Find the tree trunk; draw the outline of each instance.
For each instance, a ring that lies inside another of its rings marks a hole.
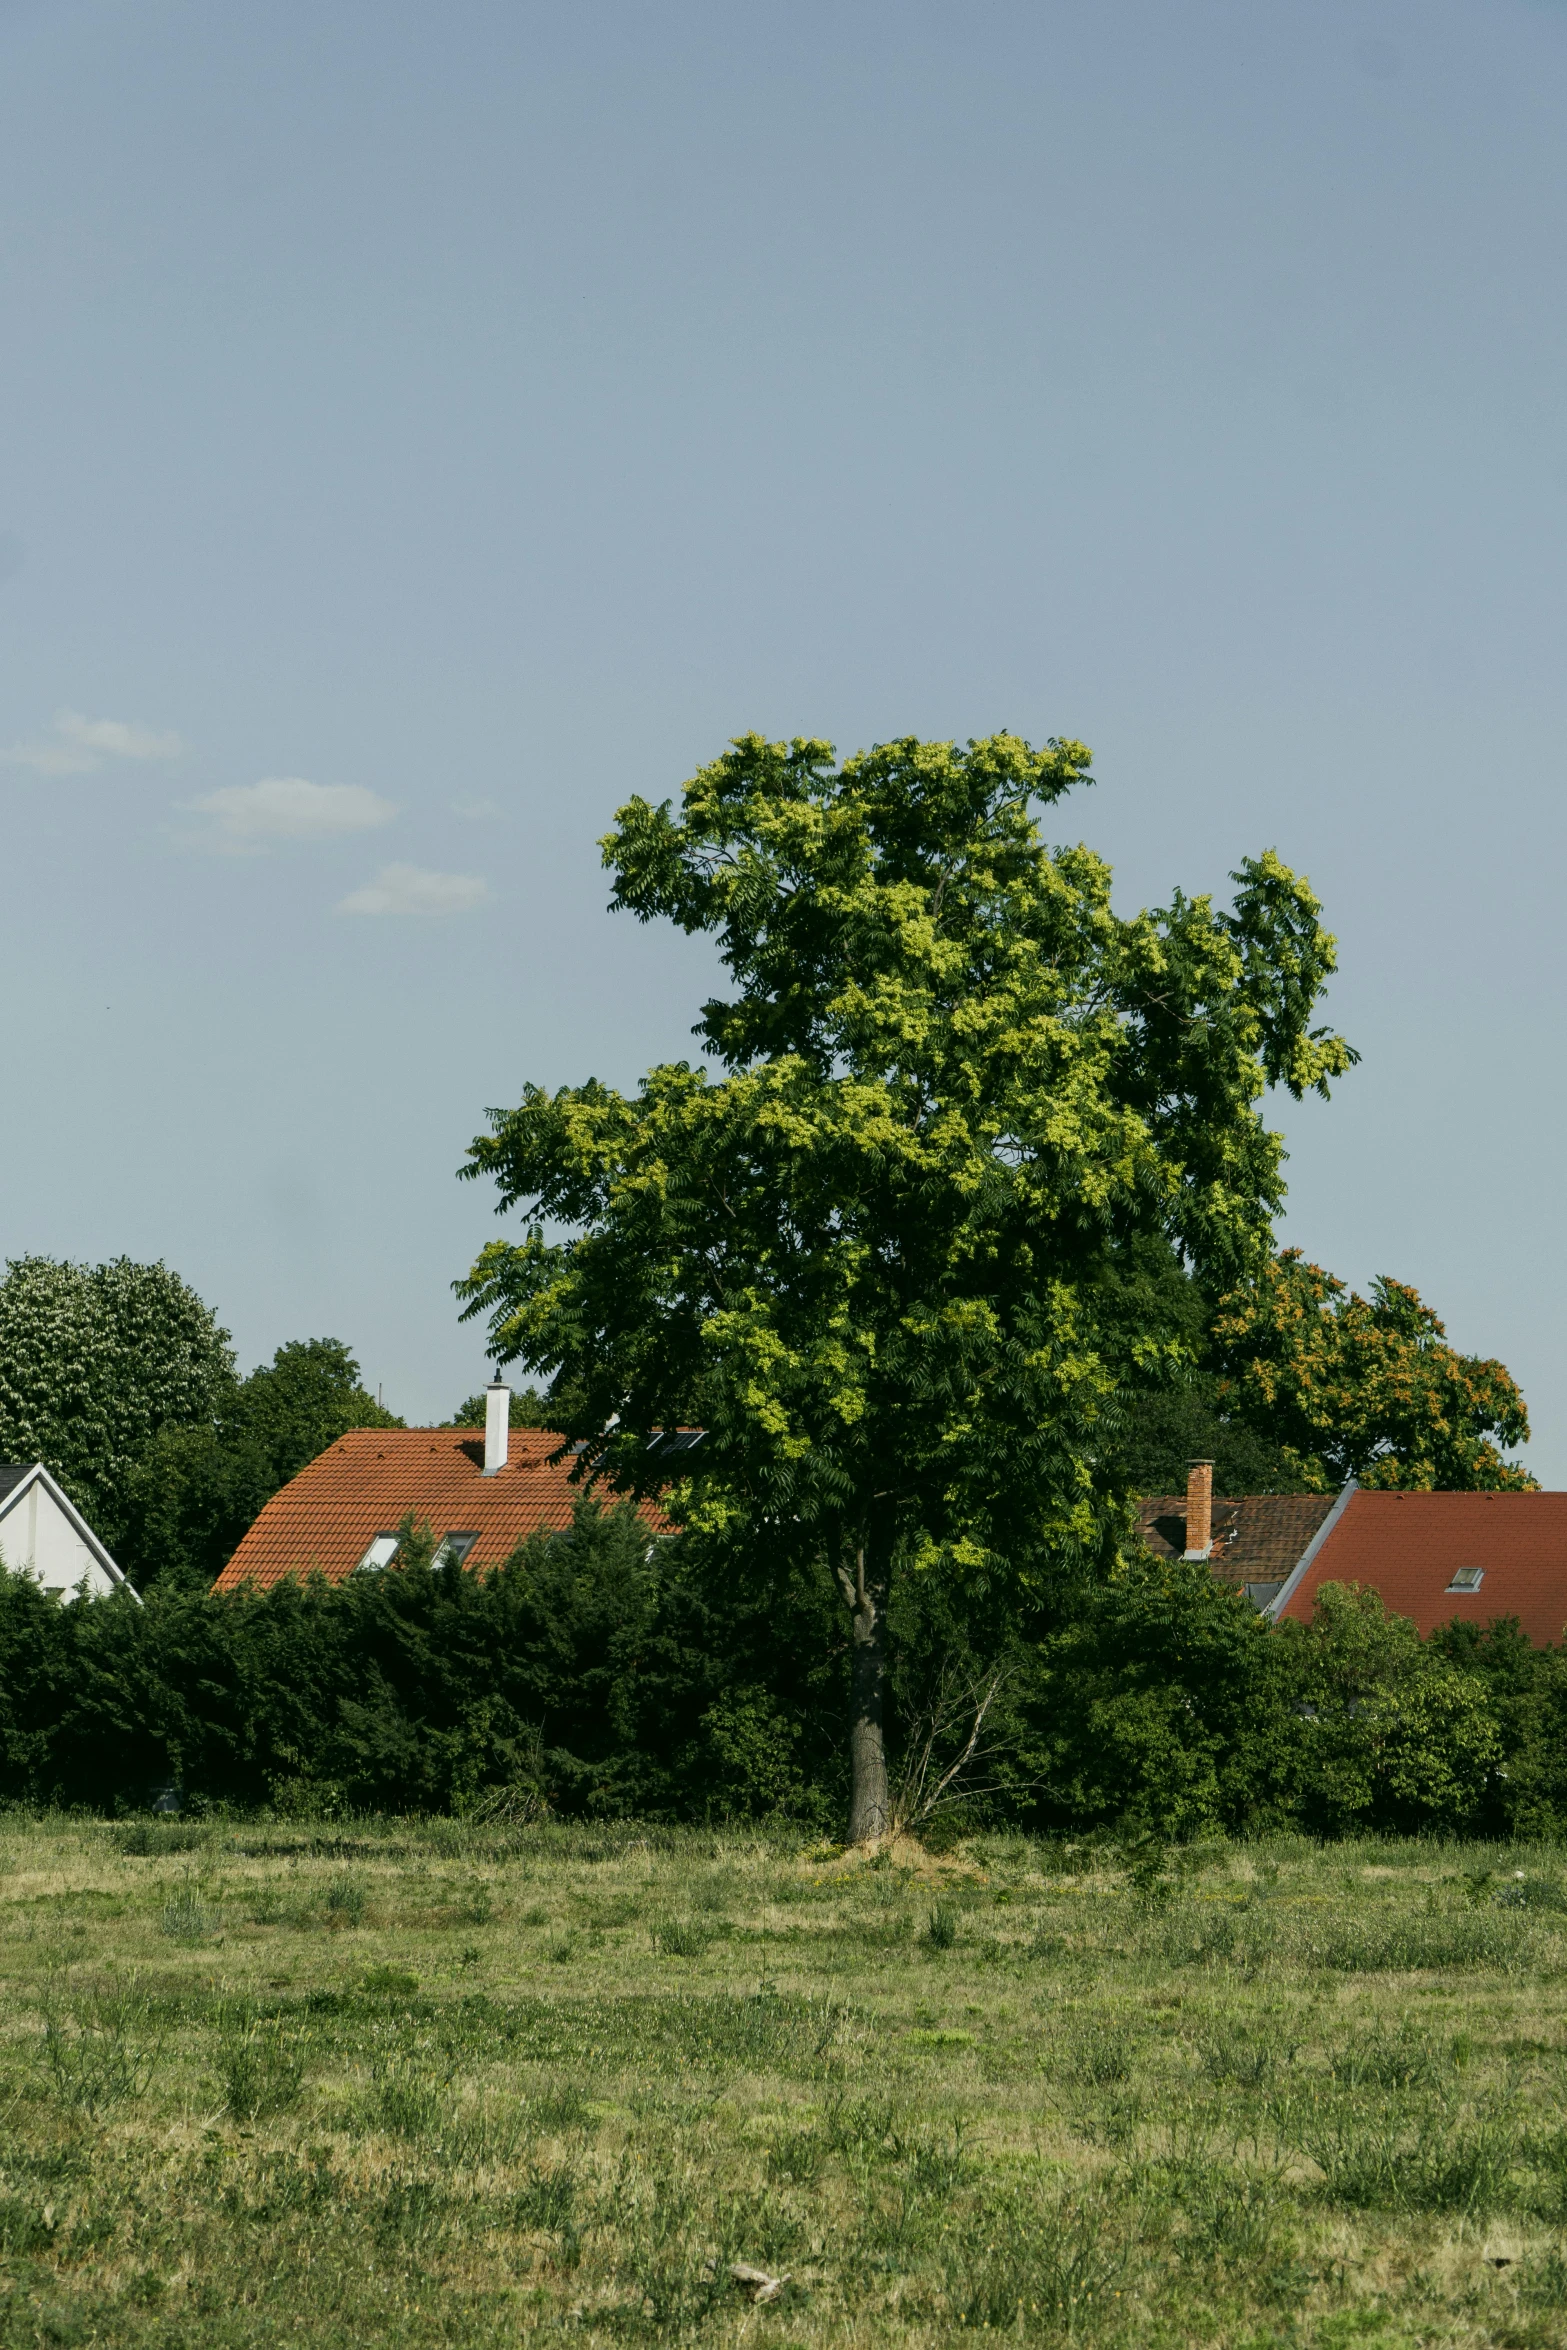
[[[850,1845],[871,1842],[886,1834],[891,1821],[884,1730],[884,1705],[888,1671],[886,1626],[888,1579],[885,1569],[872,1566],[863,1543],[855,1555],[852,1571],[840,1566],[839,1579],[851,1612],[852,1636],[851,1700],[851,1788],[848,1836]]]

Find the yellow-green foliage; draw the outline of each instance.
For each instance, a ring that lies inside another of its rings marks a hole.
[[[796,1530],[818,1549],[1017,1580],[1101,1548],[1117,1511],[1093,1467],[1119,1426],[1116,1398],[1183,1352],[1164,1331],[1112,1332],[1099,1293],[1134,1235],[1176,1238],[1204,1269],[1232,1274],[1256,1261],[1281,1198],[1282,1144],[1256,1111],[1268,1083],[1324,1091],[1355,1055],[1313,1018],[1335,957],[1310,887],[1269,852],[1238,867],[1233,912],[1176,892],[1168,908],[1123,919],[1112,910],[1110,868],[1086,848],[1049,849],[1037,813],[1089,779],[1084,745],[1000,735],[966,746],[904,738],[835,764],[830,744],[744,737],[686,784],[678,811],[632,799],[603,847],[617,905],[713,936],[734,992],[703,1007],[696,1031],[719,1073],[682,1062],[651,1069],[633,1099],[594,1081],[549,1093],[535,1085],[474,1144],[464,1173],[494,1178],[502,1201],[553,1227],[486,1247],[460,1291],[490,1322],[495,1352],[557,1380],[567,1428],[624,1490],[665,1490],[677,1473],[649,1433],[695,1423],[705,1441],[679,1460],[675,1503],[695,1526],[768,1528],[775,1559]]]
[[[892,1592],[910,1570],[967,1588],[1046,1591],[1103,1567],[1126,1528],[1125,1494],[1108,1462],[1125,1432],[1124,1396],[1173,1373],[1187,1352],[1178,1333],[1126,1324],[1107,1303],[1137,1242],[1177,1243],[1204,1275],[1232,1281],[1257,1263],[1282,1200],[1282,1144],[1256,1106],[1270,1083],[1324,1092],[1355,1055],[1314,1017],[1335,956],[1310,887],[1269,852],[1239,865],[1231,911],[1177,890],[1166,908],[1122,919],[1112,910],[1110,868],[1085,847],[1050,849],[1037,813],[1089,778],[1084,745],[998,735],[963,746],[904,737],[838,763],[828,743],[744,736],[685,785],[679,810],[631,799],[603,845],[617,905],[712,937],[734,992],[704,1005],[695,1029],[717,1072],[682,1061],[649,1070],[633,1099],[595,1081],[550,1092],[535,1084],[473,1144],[464,1173],[489,1176],[532,1229],[484,1249],[459,1291],[490,1323],[492,1352],[547,1376],[584,1471],[625,1492],[661,1493],[678,1520],[733,1543],[737,1573],[774,1587],[801,1558],[829,1560],[854,1621],[850,1835],[877,1835],[888,1819],[882,1735],[892,1669],[887,1630]],[[682,1428],[702,1436],[675,1464],[668,1438]]]

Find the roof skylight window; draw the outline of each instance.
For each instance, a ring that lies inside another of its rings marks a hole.
[[[1473,1592],[1479,1589],[1483,1579],[1484,1569],[1476,1566],[1470,1566],[1457,1569],[1446,1588],[1449,1593]]]
[[[398,1550],[400,1538],[396,1531],[383,1531],[374,1538],[358,1564],[358,1571],[380,1571],[391,1564]]]
[[[435,1555],[435,1564],[463,1564],[478,1539],[477,1531],[449,1531],[444,1537]]]

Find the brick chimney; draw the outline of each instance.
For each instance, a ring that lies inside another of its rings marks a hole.
[[[1189,1463],[1187,1493],[1185,1558],[1189,1560],[1208,1559],[1212,1548],[1212,1499],[1213,1465],[1212,1460],[1197,1460]]]
[[[510,1387],[497,1378],[486,1389],[486,1422],[484,1475],[489,1478],[499,1473],[507,1464],[509,1436]]]

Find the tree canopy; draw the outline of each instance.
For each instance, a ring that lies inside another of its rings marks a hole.
[[[1529,1428],[1520,1392],[1501,1364],[1459,1355],[1446,1343],[1441,1323],[1410,1287],[1386,1278],[1367,1301],[1295,1252],[1264,1260],[1242,1285],[1219,1293],[1183,1264],[1163,1240],[1142,1240],[1123,1252],[1115,1273],[1115,1311],[1127,1328],[1178,1338],[1183,1354],[1164,1385],[1129,1393],[1106,1459],[1113,1481],[1140,1495],[1180,1491],[1191,1458],[1212,1459],[1216,1492],[1227,1494],[1334,1490],[1352,1473],[1364,1484],[1462,1490],[1526,1487],[1533,1481],[1496,1449],[1525,1440]]]
[[[1231,909],[1177,891],[1163,910],[1117,916],[1107,864],[1085,847],[1048,849],[1034,813],[1090,779],[1083,745],[1001,735],[960,748],[905,738],[838,763],[828,743],[744,737],[686,784],[680,809],[631,799],[603,846],[616,906],[716,937],[733,992],[704,1006],[696,1031],[722,1074],[681,1061],[651,1069],[632,1098],[594,1081],[550,1093],[534,1085],[474,1143],[465,1168],[538,1219],[522,1242],[492,1242],[459,1288],[470,1312],[488,1314],[496,1357],[550,1376],[587,1476],[642,1492],[670,1478],[669,1430],[703,1428],[673,1499],[685,1521],[827,1556],[849,1607],[853,1646],[851,1836],[878,1835],[888,1817],[883,1718],[888,1593],[895,1566],[996,1583],[1089,1566],[1112,1546],[1121,1520],[1097,1467],[1122,1393],[1167,1366],[1176,1342],[1129,1333],[1100,1307],[1115,1255],[1142,1234],[1163,1235],[1214,1283],[1233,1283],[1261,1260],[1282,1195],[1281,1144],[1257,1111],[1268,1085],[1323,1092],[1355,1056],[1313,1018],[1335,954],[1309,887],[1269,852],[1239,865]]]
[[[1447,1341],[1443,1324],[1412,1287],[1386,1277],[1376,1280],[1368,1300],[1294,1250],[1264,1263],[1249,1282],[1221,1300],[1213,1325],[1219,1407],[1272,1437],[1309,1489],[1330,1490],[1352,1475],[1365,1486],[1422,1490],[1515,1490],[1532,1488],[1534,1480],[1497,1449],[1525,1442],[1530,1428],[1522,1394],[1501,1362],[1459,1354]]]
[[[246,1379],[238,1379],[228,1334],[193,1289],[166,1266],[121,1259],[91,1268],[32,1255],[10,1261],[0,1285],[0,1461],[44,1461],[139,1587],[167,1569],[206,1582],[218,1572],[270,1495],[350,1427],[403,1425],[360,1386],[358,1364],[340,1340],[289,1342]]]
[[[362,1387],[358,1363],[342,1341],[327,1338],[286,1343],[244,1380],[230,1380],[203,1421],[161,1428],[128,1476],[120,1562],[140,1587],[169,1572],[205,1583],[217,1575],[270,1496],[350,1428],[399,1427],[405,1424]]]
[[[1196,1457],[1214,1462],[1214,1491],[1223,1494],[1288,1492],[1307,1489],[1299,1468],[1264,1424],[1254,1427],[1221,1405],[1212,1338],[1216,1291],[1191,1270],[1162,1236],[1153,1233],[1119,1248],[1100,1285],[1097,1317],[1117,1358],[1127,1360],[1137,1338],[1161,1340],[1165,1376],[1159,1384],[1128,1382],[1119,1398],[1119,1410],[1097,1467],[1107,1489],[1141,1497],[1184,1492],[1190,1462]]]
[[[234,1381],[234,1364],[227,1333],[193,1289],[163,1263],[138,1264],[125,1257],[95,1267],[29,1255],[8,1262],[0,1288],[0,1459],[26,1463],[42,1459],[113,1551],[125,1535],[130,1478],[161,1429],[194,1426],[208,1420]]]

